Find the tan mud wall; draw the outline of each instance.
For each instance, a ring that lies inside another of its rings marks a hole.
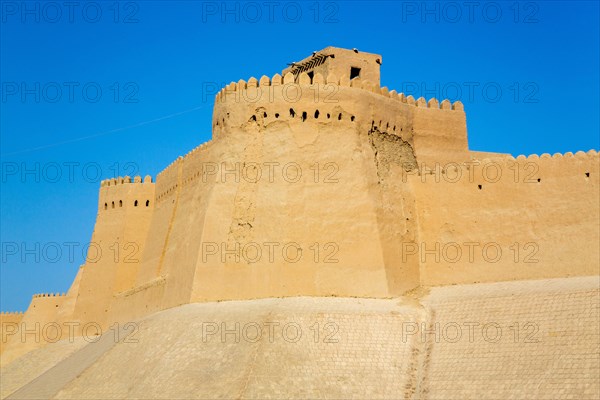
[[[2,335],[0,338],[0,354],[2,354],[8,343],[10,337],[8,333],[13,331],[23,318],[24,313],[20,312],[0,312],[0,334]]]
[[[106,323],[114,296],[117,292],[133,288],[140,267],[148,230],[154,205],[154,185],[148,176],[143,183],[140,177],[136,177],[132,183],[128,177],[104,181],[100,189],[98,215],[79,288],[79,295],[75,309],[74,319],[86,322],[95,322],[101,325]]]
[[[98,215],[88,259],[79,279],[74,313],[58,316],[83,323],[95,322],[106,328],[113,321],[129,321],[162,309],[192,302],[297,295],[328,296],[393,297],[420,286],[598,274],[599,173],[597,152],[582,154],[512,160],[501,155],[468,151],[465,116],[461,104],[407,97],[371,82],[316,74],[312,80],[306,74],[266,77],[231,83],[217,95],[213,115],[213,140],[180,157],[158,175],[155,185],[149,177],[123,178],[104,181],[100,189]],[[502,177],[493,183],[494,167],[485,180],[481,171],[491,161],[498,163]],[[488,154],[491,158],[474,167],[475,174],[459,163]],[[447,244],[458,245],[463,257],[457,262],[447,262],[453,255]],[[455,165],[463,178],[447,182]],[[498,246],[503,251],[499,261],[489,262]],[[432,174],[418,172],[421,168],[439,168]],[[466,243],[475,245],[474,260]]]
[[[416,259],[421,260],[421,281],[423,285],[447,285],[451,284],[594,275],[600,272],[599,226],[600,218],[599,157],[595,151],[584,152],[550,155],[511,158],[499,158],[474,161],[468,168],[456,169],[456,164],[437,164],[446,171],[439,170],[421,174],[406,174],[405,178],[414,189],[418,213],[419,236],[416,254],[414,244],[399,243],[403,250],[403,258],[408,261]],[[429,163],[428,168],[436,167]]]
[[[21,356],[29,351],[47,344],[51,341],[58,341],[63,335],[62,329],[57,329],[59,317],[59,312],[66,297],[57,293],[46,293],[34,295],[26,312],[18,316],[8,314],[7,320],[2,322],[2,334],[3,350],[0,364],[4,365]]]
[[[414,201],[404,186],[394,185],[389,168],[415,164],[413,118],[422,111],[440,115],[432,126],[419,122],[425,135],[426,128],[436,134],[435,124],[453,127],[449,135],[457,143],[452,151],[466,151],[464,113],[445,102],[441,109],[437,103],[425,104],[368,83],[341,81],[331,75],[326,81],[317,73],[312,86],[302,74],[297,85],[290,76],[244,80],[228,86],[228,91],[218,95],[213,118],[216,139],[193,150],[170,165],[157,176],[155,208],[135,288],[117,297],[115,309],[121,319],[140,315],[147,309],[155,309],[156,303],[133,299],[162,298],[158,307],[165,308],[197,301],[303,295],[353,295],[383,297],[401,293],[418,285],[417,263],[401,264],[394,244],[399,233],[407,240],[415,240]],[[303,250],[300,261],[288,262],[296,256],[296,243]],[[277,245],[274,258],[264,243]],[[302,172],[297,182],[286,178],[298,171]],[[294,244],[289,253],[283,256],[283,245]],[[145,285],[152,288],[152,294],[144,295]],[[243,248],[254,252],[246,258]]]

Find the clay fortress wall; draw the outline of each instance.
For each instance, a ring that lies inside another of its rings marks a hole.
[[[213,139],[180,157],[155,177],[120,177],[101,182],[97,218],[91,241],[99,245],[80,269],[68,293],[62,296],[35,296],[25,314],[2,314],[3,321],[42,322],[94,322],[106,328],[116,321],[128,321],[183,304],[212,301],[302,296],[386,298],[399,297],[420,287],[598,275],[600,206],[599,159],[597,151],[519,156],[471,151],[468,146],[465,111],[461,102],[417,99],[380,86],[379,71],[382,56],[329,47],[277,74],[233,82],[216,95],[213,116]]]

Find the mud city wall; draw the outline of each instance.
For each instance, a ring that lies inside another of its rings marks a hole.
[[[157,177],[155,208],[137,283],[143,290],[134,290],[117,296],[117,303],[133,303],[144,309],[160,302],[159,308],[196,301],[302,295],[323,295],[383,297],[401,293],[418,285],[418,263],[402,263],[393,245],[400,235],[407,240],[415,241],[414,201],[404,185],[393,185],[392,166],[396,164],[414,167],[416,162],[413,142],[416,101],[393,93],[391,97],[363,89],[331,76],[329,86],[318,73],[312,86],[301,76],[299,85],[291,85],[294,77],[240,81],[218,96],[213,119],[215,139],[174,162]],[[299,243],[305,257],[298,262],[270,261],[265,254],[256,262],[249,263],[229,255],[222,257],[223,248],[273,242],[278,243]],[[443,109],[429,110],[447,114],[438,118],[445,127],[463,127],[463,136],[455,135],[456,147],[467,159],[464,112],[454,109],[446,102]],[[257,182],[234,178],[236,167],[254,164],[267,173],[266,163],[276,165],[272,183],[265,175]],[[328,263],[324,253],[316,263],[310,248],[316,242],[323,253],[327,243],[335,243],[339,248],[335,255],[336,263]],[[298,164],[304,174],[297,183],[282,180],[282,168],[291,163]],[[220,245],[219,254],[206,257],[206,243]],[[327,179],[333,170],[325,166],[335,163],[335,174],[330,183]],[[321,176],[316,179],[313,168],[318,162]],[[218,168],[216,173],[208,175],[207,165]],[[292,106],[290,96],[301,97]],[[303,88],[300,93],[290,93],[293,89]]]
[[[421,261],[421,281],[423,285],[440,285],[581,276],[598,274],[600,255],[598,246],[600,213],[599,162],[598,153],[584,152],[512,158],[481,159],[459,169],[448,163],[444,172],[440,170],[407,177],[418,198],[420,248],[405,246],[404,258],[416,257]]]
[[[598,273],[598,156],[595,152],[524,158],[500,156],[477,160],[472,180],[465,164],[477,154],[468,151],[465,115],[460,104],[407,97],[367,81],[316,74],[312,80],[304,73],[296,79],[290,74],[233,83],[217,95],[213,117],[213,140],[180,157],[158,175],[156,181],[123,178],[104,181],[100,189],[98,215],[92,241],[100,246],[102,257],[90,253],[72,288],[70,302],[51,297],[35,298],[24,318],[32,321],[61,320],[95,321],[105,326],[111,321],[139,318],[152,312],[190,302],[302,295],[377,297],[396,297],[418,286],[591,275]],[[206,243],[231,248],[263,242],[298,243],[306,256],[294,263],[265,257],[250,263],[231,254],[207,254]],[[235,167],[253,165],[278,164],[273,181],[235,179]],[[281,179],[281,168],[291,162],[298,163],[303,173],[296,183]],[[325,243],[337,244],[336,263],[325,262],[323,252]],[[492,263],[494,246],[483,258],[482,246],[492,243],[501,247],[504,256]],[[337,169],[332,182],[325,182],[327,163],[335,163]],[[473,261],[466,260],[467,243],[478,243]],[[317,242],[322,255],[316,263],[309,247]],[[524,263],[533,242],[537,263]],[[463,259],[453,263],[455,244],[462,248]],[[315,181],[313,166],[319,162],[320,177]],[[493,163],[485,177],[478,168]],[[496,182],[493,173],[499,164],[502,174]],[[464,177],[456,181],[451,174],[459,169]],[[514,259],[514,242],[520,247],[517,263]],[[416,243],[419,250],[415,255],[410,243]],[[120,252],[115,261],[115,242]]]

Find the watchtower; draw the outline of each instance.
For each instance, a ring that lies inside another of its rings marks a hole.
[[[290,63],[289,67],[283,70],[282,76],[289,72],[293,73],[296,78],[303,72],[307,73],[311,79],[315,73],[319,73],[326,77],[332,72],[335,76],[341,77],[345,75],[351,79],[358,78],[362,80],[367,80],[378,85],[380,84],[380,66],[382,62],[381,55],[370,53],[360,51],[356,49],[351,50],[334,47],[327,47],[298,62]]]

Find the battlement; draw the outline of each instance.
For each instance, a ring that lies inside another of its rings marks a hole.
[[[129,176],[107,179],[101,181],[101,187],[115,186],[124,184],[137,183],[152,183],[152,178],[150,175],[146,175],[142,180],[142,176],[135,176],[133,180]]]
[[[320,72],[310,76],[305,72],[300,73],[297,79],[291,72],[287,72],[283,77],[277,73],[271,78],[263,74],[259,81],[254,77],[249,78],[247,82],[243,79],[236,82],[232,82],[220,90],[217,94],[215,100],[217,102],[222,102],[227,101],[232,98],[236,101],[247,101],[251,103],[258,99],[265,98],[272,99],[272,94],[266,89],[265,93],[255,93],[251,96],[242,98],[241,92],[251,89],[272,87],[284,85],[291,86],[309,86],[318,84],[326,85],[332,89],[332,85],[342,87],[350,87],[360,89],[413,106],[423,108],[465,111],[462,102],[458,101],[452,103],[447,99],[440,101],[434,98],[427,100],[423,97],[416,99],[411,95],[406,96],[404,93],[399,93],[395,90],[390,90],[386,87],[380,87],[379,83],[375,83],[369,80],[358,78],[350,80],[346,74],[339,77],[333,73],[328,74],[325,78]]]
[[[548,153],[543,153],[540,155],[535,154],[525,155],[519,155],[516,157],[509,156],[509,158],[515,160],[519,161],[523,161],[527,160],[529,161],[546,160],[551,159],[558,160],[564,158],[575,158],[579,159],[584,160],[588,158],[593,158],[598,157],[599,153],[593,149],[591,149],[586,152],[582,151],[578,151],[575,153],[570,152],[562,153],[554,153],[552,156]]]
[[[365,132],[372,130],[396,136],[412,146],[418,159],[424,161],[438,161],[465,160],[469,158],[466,123],[463,104],[459,101],[418,98],[379,86],[379,82],[361,78],[350,79],[347,75],[339,76],[332,71],[326,76],[316,71],[312,76],[302,71],[297,78],[289,71],[282,76],[276,73],[272,78],[263,75],[259,80],[253,77],[226,85],[216,96],[213,114],[213,136],[232,135],[248,123],[278,129],[276,124],[283,121],[296,127],[300,123],[307,123],[316,132],[334,124],[342,124],[344,131]],[[346,123],[354,124],[355,128],[347,128]]]
[[[24,312],[20,311],[16,312],[12,312],[2,311],[1,313],[0,311],[0,315],[1,317],[10,316],[20,316],[24,315]]]
[[[462,181],[468,181],[472,183],[496,182],[503,182],[520,184],[525,183],[544,182],[548,179],[565,178],[573,178],[578,177],[587,179],[598,174],[600,155],[596,150],[592,149],[586,152],[582,151],[550,154],[549,153],[512,156],[513,155],[500,154],[496,156],[474,157],[469,161],[458,163],[454,162],[445,164],[436,163],[432,164],[422,163],[414,174],[416,176],[429,175],[437,175],[436,179],[418,178],[417,182],[437,184],[442,181],[457,183],[460,179],[455,177],[463,177]],[[451,174],[447,178],[439,179],[442,174]],[[493,173],[482,172],[488,168],[492,168]],[[520,164],[521,168],[516,168],[514,164]],[[490,178],[486,175],[491,175],[492,179],[480,179],[483,178]],[[470,175],[471,168],[476,171]]]
[[[109,179],[101,181],[100,190],[99,211],[108,211],[116,209],[122,209],[123,207],[131,206],[135,208],[140,207],[149,208],[152,202],[154,186],[151,175],[146,175],[142,181],[142,176],[136,176],[132,179],[128,176]]]
[[[33,298],[37,298],[52,297],[61,297],[67,295],[64,293],[38,293],[40,294],[35,294],[31,297]]]
[[[179,156],[175,161],[170,164],[157,175],[156,202],[159,203],[169,196],[176,192],[180,186],[181,182],[181,166],[184,160],[184,156]]]
[[[210,150],[214,142],[211,140],[201,144],[190,151],[183,156],[179,156],[175,161],[170,164],[157,175],[156,186],[157,184],[156,195],[156,202],[161,203],[167,198],[176,193],[177,189],[181,188],[201,177],[203,171],[202,166],[205,161],[203,158]]]

